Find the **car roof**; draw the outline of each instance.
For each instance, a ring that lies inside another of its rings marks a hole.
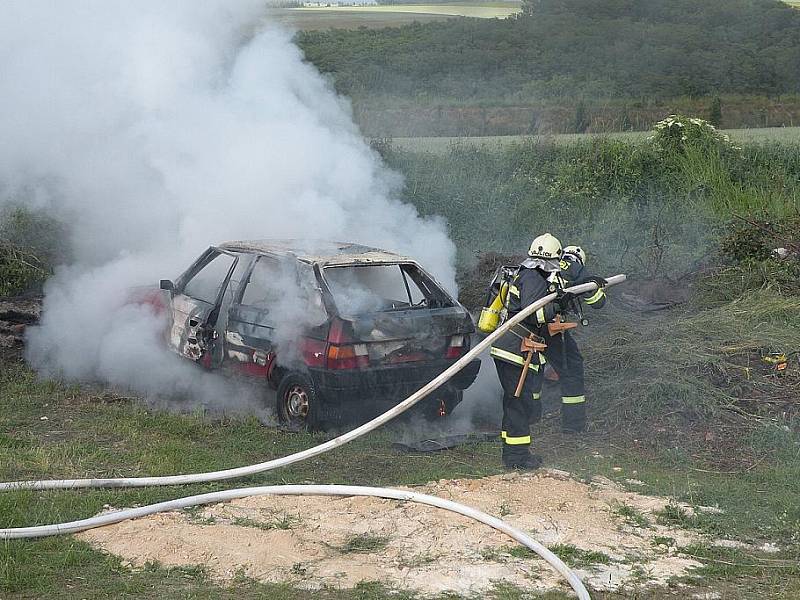
[[[303,262],[311,264],[315,263],[324,266],[343,266],[353,264],[389,264],[401,262],[416,262],[411,258],[381,249],[353,243],[311,239],[307,240],[289,239],[266,239],[264,240],[230,241],[217,246],[221,249],[236,252],[241,252],[280,257],[292,257]]]

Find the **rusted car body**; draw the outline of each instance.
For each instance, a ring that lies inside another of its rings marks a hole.
[[[162,280],[161,288],[169,292],[167,343],[172,350],[204,367],[263,380],[273,389],[279,419],[296,427],[324,427],[352,421],[363,421],[391,407],[438,375],[468,350],[474,325],[468,311],[457,302],[413,259],[374,248],[344,243],[269,240],[230,242],[208,248],[176,281]],[[461,401],[463,390],[475,380],[480,364],[476,360],[437,393],[421,403],[421,412],[429,417],[447,415]]]

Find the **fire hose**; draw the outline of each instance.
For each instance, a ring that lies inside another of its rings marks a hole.
[[[551,293],[523,309],[486,337],[437,377],[391,409],[359,427],[319,445],[284,457],[252,465],[210,472],[171,476],[23,481],[0,483],[0,491],[157,486],[212,482],[257,474],[312,458],[350,442],[381,426],[410,408],[445,383],[510,329],[557,298],[557,293]],[[163,511],[227,499],[266,494],[367,495],[415,501],[450,510],[481,521],[509,535],[541,556],[567,579],[580,598],[588,599],[589,595],[582,583],[555,555],[520,531],[495,518],[465,506],[433,497],[411,492],[381,488],[363,488],[355,486],[272,486],[236,489],[184,498],[133,509],[124,510],[69,523],[19,528],[0,529],[0,539],[38,537],[79,531]],[[597,290],[597,284],[592,282],[569,287],[563,290],[576,295]],[[607,279],[607,285],[612,286],[626,281],[625,275],[617,275]]]

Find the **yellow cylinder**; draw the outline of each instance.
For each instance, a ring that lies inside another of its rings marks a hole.
[[[496,330],[499,323],[500,312],[492,309],[488,307],[484,307],[481,311],[477,326],[480,331],[484,333],[490,333]]]
[[[477,326],[480,331],[484,333],[491,333],[499,326],[501,310],[504,306],[508,290],[508,283],[503,283],[498,294],[489,306],[482,309]]]
[[[498,309],[506,305],[506,301],[509,288],[509,282],[503,282],[501,286],[500,291],[498,298],[501,304],[497,307]],[[497,301],[495,299],[495,304]]]

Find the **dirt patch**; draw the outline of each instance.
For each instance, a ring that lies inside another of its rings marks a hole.
[[[171,512],[86,532],[78,536],[138,567],[151,560],[166,565],[203,565],[216,580],[230,580],[239,573],[260,581],[287,582],[313,590],[324,585],[348,588],[363,580],[376,581],[425,594],[449,592],[468,594],[482,593],[501,581],[529,589],[565,588],[565,583],[541,560],[525,556],[511,539],[485,526],[449,512],[409,503],[368,498],[254,497],[203,508],[197,512]],[[580,576],[594,589],[617,589],[623,586],[664,584],[669,578],[686,574],[700,564],[677,554],[674,547],[700,541],[700,534],[657,525],[654,514],[670,501],[628,492],[601,477],[588,484],[573,480],[565,473],[553,470],[534,474],[511,474],[480,479],[443,480],[413,489],[463,503],[498,516],[532,534],[536,540],[578,559]]]

